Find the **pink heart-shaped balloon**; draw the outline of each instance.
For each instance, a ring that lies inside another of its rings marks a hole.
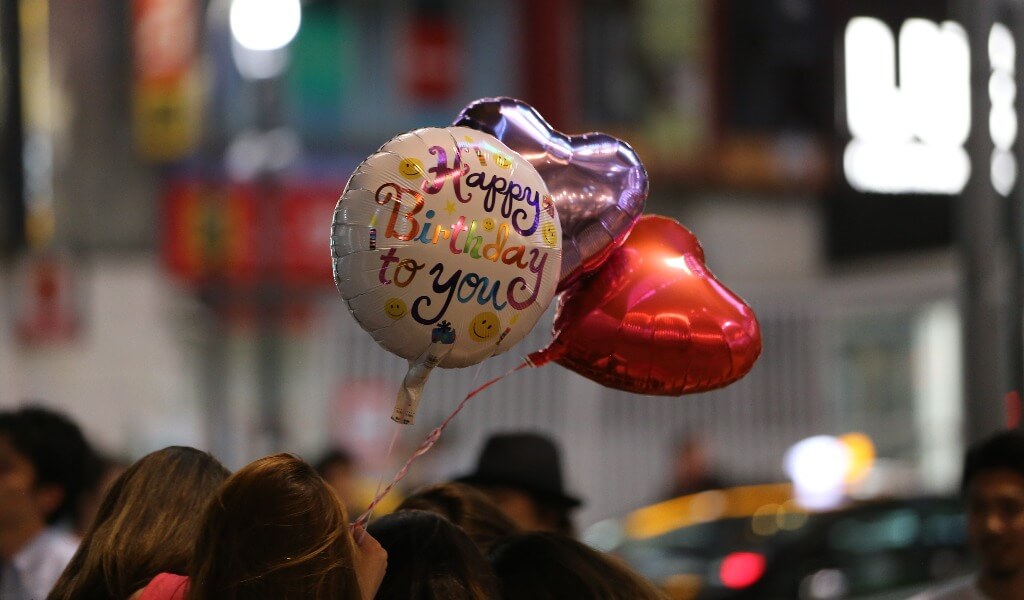
[[[592,133],[569,137],[555,130],[528,104],[512,98],[490,98],[474,101],[462,110],[455,123],[491,134],[532,164],[544,180],[561,223],[563,237],[561,274],[557,291],[561,292],[586,273],[596,270],[623,241],[642,212],[648,192],[647,173],[637,155],[628,144],[604,133]]]
[[[749,372],[761,351],[761,336],[756,316],[749,306],[714,277],[704,264],[704,254],[698,240],[690,231],[672,219],[653,215],[641,217],[623,245],[616,250],[599,271],[562,295],[554,323],[554,339],[548,347],[529,356],[535,367],[552,360],[604,386],[642,394],[677,395],[707,391],[733,383]]]

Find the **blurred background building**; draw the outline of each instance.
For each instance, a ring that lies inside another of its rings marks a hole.
[[[1020,2],[904,0],[477,0],[132,0],[1,0],[0,16],[0,406],[36,399],[71,412],[102,448],[131,457],[174,442],[210,448],[232,468],[278,448],[313,456],[332,443],[349,446],[371,472],[388,472],[478,383],[505,371],[550,338],[546,319],[512,352],[468,369],[434,374],[416,425],[403,431],[395,455],[386,461],[391,403],[405,367],[358,328],[333,288],[327,236],[333,207],[355,165],[393,135],[418,127],[448,125],[472,99],[503,95],[524,99],[563,132],[607,131],[631,143],[649,168],[651,191],[647,212],[675,217],[700,237],[712,270],[755,308],[763,328],[764,354],[749,376],[725,390],[684,398],[649,398],[609,391],[556,366],[517,374],[474,401],[409,478],[425,482],[467,471],[483,438],[494,430],[535,429],[552,433],[562,446],[572,488],[588,498],[583,525],[657,499],[667,489],[679,436],[700,435],[721,479],[737,483],[785,480],[783,456],[793,443],[813,435],[861,432],[871,438],[877,458],[865,485],[877,491],[947,491],[955,488],[963,443],[1015,421],[1020,408],[1004,395],[1022,386],[1018,116]]]

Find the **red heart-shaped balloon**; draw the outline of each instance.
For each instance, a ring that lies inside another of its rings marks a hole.
[[[552,360],[604,386],[642,394],[677,395],[706,391],[731,384],[749,372],[761,351],[761,335],[755,314],[749,306],[714,277],[704,264],[704,253],[695,235],[673,219],[651,215],[640,218],[626,241],[595,274],[562,294],[554,323],[554,339],[548,347],[530,355],[529,360],[535,367]]]

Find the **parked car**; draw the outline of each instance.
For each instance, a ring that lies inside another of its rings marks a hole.
[[[618,541],[605,548],[625,559],[631,566],[679,599],[769,599],[904,598],[936,582],[968,572],[971,567],[966,542],[966,525],[960,500],[947,497],[927,497],[849,502],[840,507],[824,511],[808,511],[793,500],[791,485],[782,484],[733,488],[685,496],[635,511],[619,521],[594,526],[599,538],[618,526]]]

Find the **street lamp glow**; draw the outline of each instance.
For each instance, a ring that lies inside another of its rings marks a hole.
[[[301,11],[300,0],[232,0],[229,19],[232,34],[239,45],[248,50],[265,51],[280,49],[290,43],[298,32],[301,20]]]

